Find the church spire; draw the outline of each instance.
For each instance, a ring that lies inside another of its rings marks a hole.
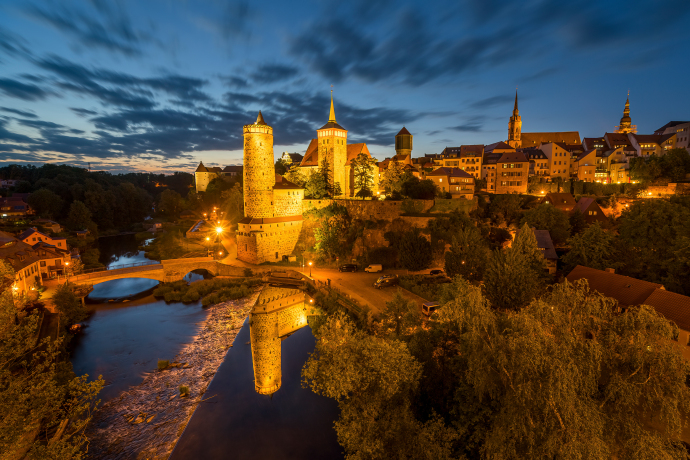
[[[331,102],[330,107],[329,122],[336,123],[336,120],[334,112],[333,95],[333,91],[331,88]]]
[[[636,125],[632,125],[632,121],[630,116],[629,89],[628,91],[628,96],[625,103],[623,116],[620,120],[620,124],[616,126],[615,133],[637,133]]]
[[[256,121],[254,124],[257,125],[267,125],[267,124],[264,120],[261,112],[260,110]]]
[[[516,90],[515,101],[514,106],[513,115],[515,115],[519,114],[518,107],[518,97],[517,88],[516,86]]]

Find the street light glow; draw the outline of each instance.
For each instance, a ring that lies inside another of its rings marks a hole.
[[[217,234],[221,234],[223,232],[223,228],[221,227],[216,227],[216,230]]]

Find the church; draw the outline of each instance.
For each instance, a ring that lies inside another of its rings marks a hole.
[[[298,168],[306,177],[312,172],[318,170],[325,160],[331,171],[329,181],[331,186],[338,183],[343,197],[354,197],[357,191],[355,186],[354,171],[352,160],[362,153],[371,159],[371,155],[365,143],[347,144],[348,131],[336,122],[332,92],[331,90],[331,102],[328,122],[317,131],[317,138],[312,139]],[[372,179],[372,190],[378,190],[378,174],[375,170]]]
[[[518,108],[518,95],[516,90],[515,100],[513,112],[509,122],[508,139],[505,143],[516,149],[523,148],[538,147],[542,144],[555,143],[559,143],[571,146],[581,145],[580,133],[576,131],[564,132],[545,132],[523,133],[521,119]]]

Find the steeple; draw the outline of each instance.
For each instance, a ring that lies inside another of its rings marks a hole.
[[[517,87],[516,89],[515,102],[514,104],[513,115],[519,115],[518,106],[518,98]]]
[[[329,122],[336,123],[336,120],[334,112],[333,95],[333,91],[331,88],[331,102],[330,107]]]
[[[620,124],[616,127],[615,132],[618,133],[637,133],[636,125],[632,125],[630,114],[629,95],[629,90],[628,95],[626,99],[623,116],[620,120]]]

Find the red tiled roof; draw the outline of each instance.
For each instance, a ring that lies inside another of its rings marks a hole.
[[[672,321],[680,328],[686,331],[690,331],[690,297],[678,294],[661,289],[655,289],[649,297],[641,303],[652,307],[666,318]]]
[[[348,165],[350,164],[352,159],[356,158],[360,153],[364,153],[368,156],[371,157],[370,153],[365,143],[358,143],[354,144],[347,144],[347,159],[345,164]]]
[[[301,189],[303,188],[289,181],[282,176],[278,174],[275,174],[275,184],[273,188],[276,189]]]
[[[510,145],[506,143],[501,141],[502,142],[498,142],[491,144],[485,146],[484,149],[485,152],[490,152],[496,149],[510,149],[514,150],[514,148],[510,146]]]
[[[570,283],[580,279],[587,279],[590,289],[598,292],[605,296],[615,299],[623,306],[637,305],[641,304],[653,293],[655,289],[663,288],[663,285],[640,280],[626,276],[595,269],[578,265],[565,277]]]
[[[521,133],[521,143],[523,147],[536,146],[552,142],[558,142],[572,145],[581,143],[579,132],[575,131],[576,132],[549,132]]]
[[[565,208],[566,210],[570,210],[574,208],[577,203],[574,197],[569,193],[547,193],[542,201],[547,202],[557,208]]]
[[[473,178],[473,176],[463,170],[459,168],[441,167],[426,175],[428,176],[426,177],[435,176],[459,177],[466,178]]]
[[[528,160],[523,153],[519,152],[504,152],[501,156],[497,161],[497,163],[509,163],[524,162],[528,162]]]
[[[396,136],[399,135],[411,135],[411,134],[404,126],[398,133]]]
[[[302,160],[300,164],[301,167],[306,166],[319,166],[318,149],[318,139],[312,139]]]

